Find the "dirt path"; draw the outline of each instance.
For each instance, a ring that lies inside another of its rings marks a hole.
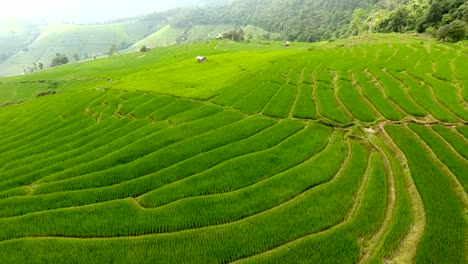
[[[379,127],[381,131],[380,135],[382,139],[393,153],[395,157],[399,162],[404,174],[405,181],[411,203],[413,220],[413,223],[408,233],[402,241],[391,259],[391,263],[412,263],[416,255],[419,243],[423,237],[427,221],[423,202],[412,177],[407,160],[403,153],[396,145],[391,138],[386,132],[382,123]]]
[[[378,232],[366,242],[367,246],[364,246],[361,250],[361,255],[358,264],[367,263],[382,239],[389,227],[392,221],[396,205],[396,200],[395,177],[392,170],[390,162],[384,151],[376,144],[370,138],[369,142],[378,150],[382,159],[384,168],[386,172],[387,186],[387,196],[386,201],[387,203],[383,222]]]

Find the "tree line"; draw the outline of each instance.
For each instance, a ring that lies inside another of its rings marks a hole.
[[[384,0],[236,0],[228,5],[199,8],[181,8],[146,16],[145,19],[164,21],[175,27],[187,28],[193,25],[214,24],[233,24],[240,27],[250,24],[261,27],[268,31],[280,33],[283,39],[309,42],[342,38],[367,32],[425,32],[438,35],[440,39],[455,41],[466,38],[466,28],[468,24],[468,4],[466,0],[396,0],[392,1]]]

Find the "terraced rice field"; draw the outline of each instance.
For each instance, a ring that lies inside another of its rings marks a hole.
[[[468,72],[466,43],[440,44],[426,38],[401,35],[370,35],[334,43],[296,44],[285,50],[278,42],[268,46],[224,42],[192,44],[154,50],[145,55],[133,54],[62,67],[32,75],[0,80],[0,227],[0,263],[466,263],[468,248],[468,129]],[[208,63],[195,64],[192,56],[207,53]],[[37,94],[49,89],[58,93],[36,98]]]

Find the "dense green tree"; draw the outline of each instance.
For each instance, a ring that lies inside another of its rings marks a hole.
[[[237,42],[244,41],[245,39],[245,34],[243,30],[241,29],[237,30],[235,30],[224,33],[223,36],[225,38],[230,39]]]
[[[429,27],[433,27],[437,28],[442,25],[450,23],[454,20],[459,19],[461,20],[468,19],[468,5],[465,0],[429,0],[429,6],[426,14],[424,18],[417,27],[418,32],[423,32]]]
[[[146,52],[150,50],[150,49],[147,45],[143,45],[140,49],[140,52]]]
[[[224,6],[218,5],[200,8],[182,8],[154,14],[145,17],[145,18],[164,23],[168,22],[171,26],[186,29],[190,28],[194,25],[205,24],[231,24],[241,27],[249,24],[261,27],[270,32],[280,33],[282,39],[304,41],[318,41],[345,37],[369,31],[382,32],[406,32],[415,31],[424,32],[429,28],[436,32],[441,25],[452,23],[455,19],[468,22],[468,5],[467,0],[234,0]],[[185,35],[181,35],[177,42],[183,42],[187,39]]]
[[[467,34],[467,24],[463,21],[460,20],[456,20],[451,23],[450,24],[441,26],[439,30],[438,36],[440,40],[447,41],[447,40],[455,42],[465,39]]]
[[[55,58],[53,59],[51,63],[51,67],[59,66],[60,65],[67,64],[69,61],[68,56],[67,58],[64,54],[58,53],[57,53]]]
[[[118,51],[118,49],[116,45],[111,45],[113,46],[109,49],[108,54],[110,56],[111,56],[117,53]]]
[[[356,8],[358,9],[354,10],[353,17],[351,22],[349,25],[349,30],[348,34],[351,35],[357,35],[363,32],[368,28],[366,28],[365,19],[366,21],[368,15],[365,9],[361,8]]]

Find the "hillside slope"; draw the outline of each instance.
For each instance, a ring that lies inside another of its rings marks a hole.
[[[212,25],[192,25],[188,28],[178,28],[167,25],[158,31],[132,45],[132,46],[126,50],[132,52],[139,51],[143,46],[147,46],[151,48],[173,45],[177,43],[196,42],[207,40],[214,40],[218,34],[223,34],[236,29],[235,25],[223,24],[214,24]],[[280,34],[269,32],[259,27],[249,25],[241,28],[243,31],[247,40],[254,39],[265,39],[266,36],[269,39],[280,38]]]
[[[331,43],[294,43],[287,49],[279,42],[234,43],[226,40],[156,48],[145,54],[133,53],[45,70],[36,74],[0,79],[0,131],[0,226],[0,259],[2,263],[256,263],[462,263],[467,259],[468,181],[465,169],[468,165],[468,100],[467,43],[445,44],[424,37],[390,34],[372,34]],[[208,56],[207,63],[196,63],[196,55]]]
[[[245,28],[247,39],[265,39],[306,41],[311,42],[325,40],[333,40],[350,36],[375,32],[424,32],[436,35],[443,40],[456,41],[466,39],[468,30],[468,3],[463,0],[445,0],[441,1],[423,0],[284,0],[236,0],[232,1],[201,1],[192,7],[171,9],[167,11],[121,20],[115,23],[95,25],[50,25],[37,40],[33,41],[38,33],[37,27],[32,26],[24,32],[0,32],[0,47],[4,48],[0,56],[0,61],[5,60],[0,66],[0,76],[17,75],[31,69],[34,63],[48,65],[58,52],[72,58],[76,54],[80,60],[106,54],[113,45],[119,50],[136,51],[143,46],[157,47],[181,43],[211,39],[218,34],[237,28]],[[3,35],[11,41],[1,41]]]
[[[52,24],[47,26],[37,38],[36,38],[23,50],[16,52],[0,64],[0,76],[17,75],[35,63],[43,63],[45,67],[49,66],[56,53],[64,54],[73,62],[75,53],[81,59],[87,59],[107,53],[114,44],[119,48],[126,48],[133,43],[149,34],[153,29],[152,22],[134,21],[120,23],[96,25],[82,25]]]
[[[0,63],[15,53],[23,49],[39,35],[41,30],[41,25],[24,21],[17,19],[0,18]]]

